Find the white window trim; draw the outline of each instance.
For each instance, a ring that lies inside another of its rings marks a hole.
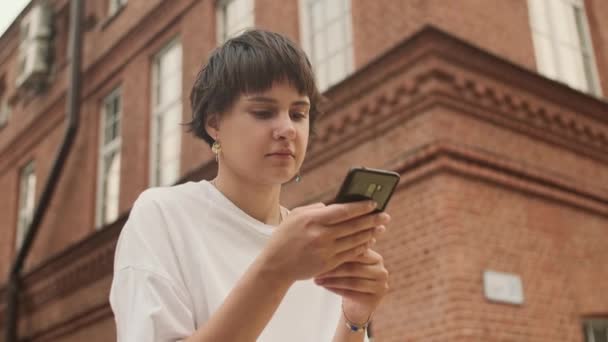
[[[300,37],[300,45],[307,55],[312,64],[313,58],[311,54],[312,50],[311,41],[309,38],[311,36],[310,31],[311,33],[310,20],[309,22],[310,15],[307,4],[307,0],[298,0],[298,5]]]
[[[585,341],[588,342],[595,342],[595,338],[593,334],[593,329],[599,327],[601,327],[605,329],[606,336],[608,336],[608,319],[589,319],[591,320],[586,320],[584,323],[585,335]]]
[[[236,0],[216,0],[216,42],[218,46],[222,44],[231,37],[226,37],[226,33],[225,26],[226,28],[225,17],[225,7],[231,2]],[[255,6],[256,0],[252,0],[252,27],[255,26]]]
[[[2,128],[7,125],[10,118],[11,110],[9,103],[8,105],[8,100],[7,98],[0,95],[0,128]]]
[[[22,246],[32,221],[34,213],[36,209],[36,171],[35,162],[32,160],[26,164],[23,168],[21,168],[19,180],[19,190],[17,224],[16,228],[15,241],[16,250],[20,250]],[[32,194],[34,203],[31,212],[27,205],[27,200],[23,199],[25,187],[24,183],[28,180],[24,177],[29,174],[30,168],[34,178],[33,190]],[[27,222],[24,227],[21,223],[26,221]]]
[[[589,21],[587,11],[584,2],[580,0],[580,3],[584,19],[583,26],[583,32],[585,43],[589,48],[589,55],[591,60],[591,64],[592,82],[595,90],[592,94],[601,97],[603,93],[599,77],[599,73],[595,54],[595,50],[591,33],[589,26]]]
[[[580,0],[557,0],[560,1],[567,2],[570,4],[580,8],[584,16],[583,29],[584,30],[582,39],[584,39],[583,44],[589,48],[589,54],[591,62],[591,77],[592,77],[591,81],[594,88],[585,93],[599,97],[603,97],[603,91],[600,82],[592,36],[590,31],[587,12],[584,1]],[[556,81],[564,83],[574,89],[577,89],[558,79],[562,77],[564,71],[562,67],[562,62],[557,47],[558,47],[553,35],[549,38],[552,52],[557,71],[557,79]],[[531,11],[530,0],[528,0],[528,13],[530,17],[529,24],[533,36],[532,39],[535,39],[534,34],[533,20]],[[554,17],[551,15],[546,15],[547,21],[551,31],[555,31]],[[535,48],[534,49],[535,61],[538,69],[542,62]],[[543,0],[546,6],[547,1]]]
[[[114,15],[127,4],[128,0],[109,0],[108,13],[109,17]]]
[[[355,54],[355,40],[353,27],[352,6],[352,0],[348,0],[350,8],[350,14],[348,21],[347,29],[351,31],[349,33],[352,40],[349,54],[350,58],[350,63],[351,69],[346,71],[344,78],[336,83],[332,84],[325,88],[321,88],[321,86],[318,82],[318,78],[313,53],[311,31],[312,31],[310,19],[311,18],[309,8],[307,4],[308,0],[298,0],[300,39],[300,45],[308,57],[313,67],[317,81],[317,85],[322,93],[336,84],[337,84],[354,73],[356,69],[354,54]]]
[[[118,151],[120,160],[122,158],[121,148],[122,142],[122,120],[123,108],[122,89],[119,87],[109,93],[103,100],[101,114],[99,130],[100,133],[99,144],[97,179],[96,204],[96,216],[95,223],[96,229],[100,229],[110,222],[104,222],[104,196],[104,190],[103,188],[105,180],[105,159],[107,155]],[[120,98],[119,121],[119,137],[115,139],[110,143],[106,145],[104,141],[105,139],[105,131],[107,103],[118,96]],[[120,183],[121,175],[119,170],[119,185]],[[118,165],[122,165],[121,160]],[[120,185],[119,187],[119,194],[120,192]]]
[[[161,49],[154,55],[152,62],[152,94],[150,98],[151,100],[151,109],[150,142],[149,175],[149,182],[150,186],[160,186],[160,179],[157,179],[156,174],[156,165],[159,157],[157,147],[158,142],[157,125],[157,117],[159,113],[163,113],[165,109],[182,101],[183,93],[183,88],[178,99],[173,102],[167,103],[164,107],[158,108],[156,106],[156,99],[157,95],[156,90],[158,86],[158,70],[157,66],[159,58],[169,50],[176,45],[181,45],[180,39],[176,37],[171,40]],[[178,131],[179,136],[177,138],[179,142],[178,151],[178,156],[179,156],[177,173],[180,174],[182,168],[181,164],[182,136],[181,131]],[[183,82],[183,71],[184,67],[183,60],[183,46],[181,46],[182,51],[181,68],[181,73],[180,82]],[[183,114],[183,103],[182,105],[182,116]]]
[[[217,0],[216,3],[216,45],[222,45],[225,41],[224,36],[225,38],[225,14],[224,10],[226,5],[233,0]]]

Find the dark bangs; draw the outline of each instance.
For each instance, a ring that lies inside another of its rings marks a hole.
[[[247,94],[263,92],[271,88],[274,82],[288,82],[302,95],[307,95],[311,103],[309,116],[311,133],[314,129],[314,122],[319,113],[318,108],[321,97],[316,86],[311,65],[304,52],[285,36],[276,33],[260,30],[249,30],[238,36],[229,40],[211,54],[208,62],[199,73],[192,90],[190,98],[193,115],[193,120],[189,124],[191,131],[211,145],[214,140],[205,130],[205,122],[209,114],[221,114],[230,108],[241,94]]]

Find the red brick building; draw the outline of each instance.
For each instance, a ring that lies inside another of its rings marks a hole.
[[[108,301],[115,242],[134,199],[147,187],[212,177],[215,170],[210,150],[177,125],[190,119],[188,94],[197,72],[213,48],[234,31],[253,25],[287,34],[307,49],[329,102],[304,164],[304,183],[285,186],[283,198],[288,207],[331,199],[349,166],[361,165],[398,171],[403,178],[388,210],[394,218],[377,246],[391,272],[391,292],[374,318],[376,341],[605,341],[608,337],[608,123],[608,24],[606,0],[281,0],[92,0],[85,3],[78,133],[21,275],[18,336],[26,341],[113,341],[116,331]],[[48,0],[46,10],[34,0],[0,39],[0,330],[6,330],[7,278],[63,137],[69,80],[68,33],[71,25],[68,0]],[[29,86],[40,84],[37,75],[48,85],[39,89]],[[39,58],[33,65],[23,59]]]

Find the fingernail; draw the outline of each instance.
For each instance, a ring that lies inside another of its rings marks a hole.
[[[375,245],[376,241],[375,237],[374,239],[373,237],[371,240],[371,246]]]
[[[381,225],[377,227],[376,230],[379,233],[384,233],[386,230],[386,226],[382,225]]]
[[[376,208],[377,206],[377,202],[375,201],[370,201],[369,204],[370,208]]]

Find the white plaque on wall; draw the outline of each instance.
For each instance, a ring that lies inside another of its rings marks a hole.
[[[520,276],[514,274],[504,273],[489,270],[485,270],[483,276],[485,297],[489,300],[497,302],[507,303],[511,304],[522,305],[524,301],[522,282]]]

